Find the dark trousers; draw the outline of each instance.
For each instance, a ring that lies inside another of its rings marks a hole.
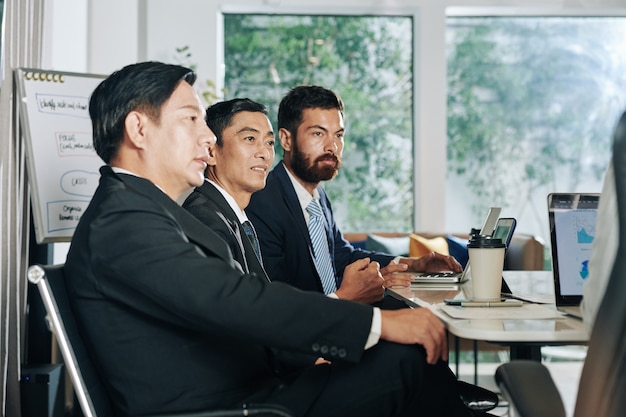
[[[411,346],[380,341],[377,345],[365,352],[361,361],[357,364],[338,362],[310,367],[289,383],[266,398],[267,402],[280,404],[290,409],[297,417],[338,417],[433,416],[466,417],[470,415],[460,399],[456,386],[456,379],[446,364],[442,362],[436,365],[428,365],[425,360],[425,352],[421,346]]]

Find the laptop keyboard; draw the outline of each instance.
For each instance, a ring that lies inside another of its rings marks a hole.
[[[442,272],[422,273],[418,277],[434,278],[443,277],[441,278],[458,276],[460,274],[456,272],[452,272],[448,271],[449,272]]]

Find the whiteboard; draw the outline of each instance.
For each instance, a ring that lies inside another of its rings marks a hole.
[[[27,176],[31,189],[31,199],[37,244],[69,241],[99,182],[99,167],[105,164],[97,155],[93,147],[91,122],[88,111],[89,97],[97,85],[104,79],[104,75],[68,73],[35,69],[19,68],[15,72],[18,88],[20,121],[26,149]]]

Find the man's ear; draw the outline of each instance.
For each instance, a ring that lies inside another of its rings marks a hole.
[[[208,156],[207,164],[210,166],[214,166],[218,163],[216,161],[216,157],[217,149],[218,147],[216,143],[213,143],[208,149]]]
[[[292,150],[292,143],[293,139],[291,134],[288,130],[284,128],[280,128],[278,134],[279,132],[279,137],[280,143],[284,151],[289,152]]]
[[[127,114],[125,121],[125,130],[128,137],[130,141],[135,147],[140,148],[144,148],[146,144],[146,130],[148,118],[145,114],[137,111],[132,111]]]

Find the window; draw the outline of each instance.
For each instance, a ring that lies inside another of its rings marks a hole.
[[[343,165],[337,177],[324,185],[332,201],[337,221],[343,231],[411,231],[413,221],[413,18],[401,16],[353,16],[224,14],[225,99],[248,97],[268,106],[275,129],[277,111],[280,100],[293,86],[305,84],[316,84],[337,91],[346,105],[346,133]],[[277,144],[277,163],[282,154]]]
[[[613,128],[626,106],[626,62],[623,58],[626,53],[626,18],[618,17],[447,17],[448,134],[447,225],[452,230],[463,230],[469,224],[477,224],[491,205],[503,207],[503,214],[518,218],[518,231],[539,235],[549,242],[546,197],[549,192],[566,191],[599,192],[609,159]]]

